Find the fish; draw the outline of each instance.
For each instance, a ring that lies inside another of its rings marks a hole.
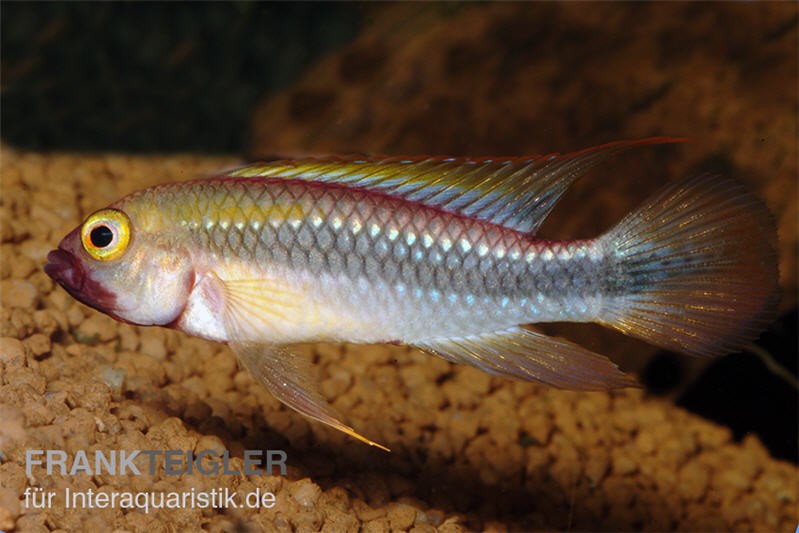
[[[544,335],[530,324],[550,322],[594,322],[671,351],[706,357],[735,352],[757,337],[774,318],[778,294],[774,223],[765,205],[735,179],[709,174],[690,176],[668,184],[598,238],[549,241],[536,233],[569,186],[590,169],[633,147],[680,142],[685,139],[657,137],[607,144],[570,153],[512,157],[326,157],[252,163],[206,178],[157,185],[131,194],[91,214],[50,252],[43,270],[75,299],[122,322],[171,328],[228,345],[251,374],[286,406],[375,447],[389,449],[355,431],[318,391],[310,361],[292,352],[292,344],[313,342],[398,343],[502,377],[576,390],[601,390],[637,386],[637,381],[606,357],[566,339]]]

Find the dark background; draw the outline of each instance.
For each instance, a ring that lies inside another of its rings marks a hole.
[[[253,117],[262,102],[292,86],[321,58],[351,43],[393,6],[328,3],[47,3],[3,2],[2,7],[2,102],[0,116],[3,143],[24,149],[139,152],[266,153],[284,136],[279,117],[260,121],[260,138],[253,135]],[[580,111],[571,117],[554,106],[535,118],[552,125],[530,136],[514,135],[508,104],[495,112],[499,122],[486,133],[467,120],[472,112],[451,95],[469,95],[473,76],[479,78],[482,66],[489,65],[497,76],[496,101],[482,100],[489,111],[501,98],[513,73],[548,56],[559,59],[562,71],[549,78],[554,102],[581,77],[578,67],[592,64],[592,41],[606,44],[608,57],[618,57],[630,36],[608,23],[574,22],[548,3],[530,7],[530,24],[500,22],[488,41],[476,39],[449,51],[445,69],[455,81],[446,85],[446,99],[439,79],[430,85],[431,96],[418,110],[397,105],[382,116],[410,117],[408,128],[378,149],[466,152],[485,150],[515,152],[549,144],[549,149],[569,148],[635,135],[638,130],[627,128],[628,119],[649,111],[674,95],[677,84],[692,84],[690,73],[654,83],[637,98],[625,100],[611,84],[595,83],[588,99],[579,92],[562,106]],[[752,354],[736,354],[719,360],[696,377],[689,371],[683,358],[660,352],[645,366],[644,379],[653,394],[676,394],[676,403],[731,427],[737,438],[755,431],[775,456],[797,462],[797,389],[771,372]],[[682,58],[705,46],[720,61],[740,66],[741,77],[755,87],[772,66],[747,44],[749,37],[765,49],[796,33],[797,18],[789,3],[785,14],[750,34],[729,21],[743,20],[740,12],[729,14],[726,6],[682,6],[686,27],[659,33],[657,69],[681,64]],[[321,81],[314,90],[289,90],[287,107],[293,132],[307,121],[309,132],[334,123],[348,111],[336,86]],[[353,50],[340,74],[352,83],[372,83],[380,94],[380,69],[393,55],[391,35],[371,48]],[[797,376],[797,312],[787,309],[759,343],[791,375]],[[717,16],[730,36],[717,43],[700,30],[690,31],[689,22]],[[440,3],[415,19],[422,27],[431,20],[438,21],[469,7]],[[382,126],[368,121],[379,113],[375,111],[361,130],[350,128],[349,148],[376,149],[358,141]],[[671,114],[653,115],[649,134],[696,135],[689,119],[682,131],[658,130]],[[624,5],[629,20],[652,20],[648,6]],[[705,162],[722,170],[742,170],[722,152]],[[760,102],[769,106],[771,94],[783,84],[770,82]],[[783,80],[789,91],[796,89],[796,78]],[[631,72],[640,72],[641,64],[630,61]],[[569,124],[563,127],[557,120],[559,112]],[[782,61],[771,52],[763,52],[773,61]],[[303,152],[314,145],[290,147]],[[345,138],[334,131],[327,139]],[[518,128],[529,127],[519,118]]]
[[[146,152],[196,151],[201,152],[240,152],[247,146],[250,116],[259,98],[292,82],[315,57],[352,39],[360,23],[360,11],[356,6],[336,3],[276,3],[246,2],[172,3],[61,2],[48,3],[4,2],[2,8],[3,139],[9,144],[36,149],[103,150]]]

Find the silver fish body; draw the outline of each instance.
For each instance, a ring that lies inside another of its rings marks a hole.
[[[261,323],[252,333],[272,342],[287,343],[309,341],[309,329],[315,331],[314,341],[386,342],[397,341],[411,344],[432,338],[459,336],[506,328],[521,323],[556,321],[589,321],[596,318],[603,297],[621,281],[613,277],[613,254],[607,252],[599,241],[548,242],[478,219],[456,216],[389,197],[372,202],[369,196],[341,188],[320,190],[315,185],[301,182],[209,180],[156,188],[130,201],[147,206],[158,205],[161,213],[175,213],[171,220],[157,222],[173,227],[175,242],[191,251],[195,271],[235,272],[239,279],[278,280],[282,290],[298,295],[295,320],[288,320],[289,305],[281,302],[282,316],[272,323]],[[220,340],[228,340],[220,322],[218,334],[205,330],[192,333]],[[122,209],[137,212],[139,207],[120,205]]]
[[[765,207],[735,181],[703,175],[671,184],[605,234],[586,241],[546,241],[536,236],[537,229],[569,185],[589,168],[629,146],[674,141],[666,138],[612,144],[567,155],[509,159],[406,158],[379,160],[314,160],[264,163],[243,167],[215,178],[162,185],[133,194],[90,216],[52,252],[45,270],[77,298],[117,318],[133,323],[163,325],[229,344],[243,362],[281,401],[306,415],[375,445],[344,424],[314,389],[305,363],[284,346],[308,341],[399,342],[505,377],[529,379],[567,388],[602,389],[635,384],[608,359],[568,341],[547,336],[519,325],[549,321],[599,322],[666,348],[698,355],[715,355],[737,349],[756,336],[773,316],[777,292],[775,257],[770,243],[774,232]]]

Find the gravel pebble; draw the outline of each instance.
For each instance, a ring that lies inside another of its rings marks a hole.
[[[89,317],[80,322],[77,333],[82,336],[82,342],[88,344],[93,344],[99,342],[107,342],[114,339],[117,335],[117,327],[112,318],[97,312],[92,312]]]
[[[0,361],[6,369],[6,371],[12,368],[20,368],[24,363],[26,351],[24,343],[15,338],[9,337],[2,337],[0,340]]]
[[[16,307],[24,309],[33,309],[37,304],[39,297],[38,291],[28,280],[12,279],[0,281],[0,293],[3,303],[11,307]]]
[[[392,530],[408,530],[416,522],[417,510],[410,506],[402,504],[398,504],[390,508],[387,516]]]
[[[301,506],[306,507],[312,507],[318,500],[321,493],[320,487],[308,479],[304,479],[292,484],[289,490],[290,497]]]
[[[52,344],[49,336],[41,333],[37,333],[25,340],[25,344],[35,358],[39,360],[50,353]]]
[[[140,350],[141,352],[159,360],[163,360],[166,356],[167,352],[163,338],[156,335],[151,335],[149,331],[148,334],[144,335],[140,338]]]

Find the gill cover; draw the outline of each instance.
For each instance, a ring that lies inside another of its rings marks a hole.
[[[127,249],[131,235],[131,225],[128,216],[120,210],[108,208],[97,211],[89,216],[81,228],[81,242],[83,247],[92,258],[102,261],[112,260],[122,255]]]

